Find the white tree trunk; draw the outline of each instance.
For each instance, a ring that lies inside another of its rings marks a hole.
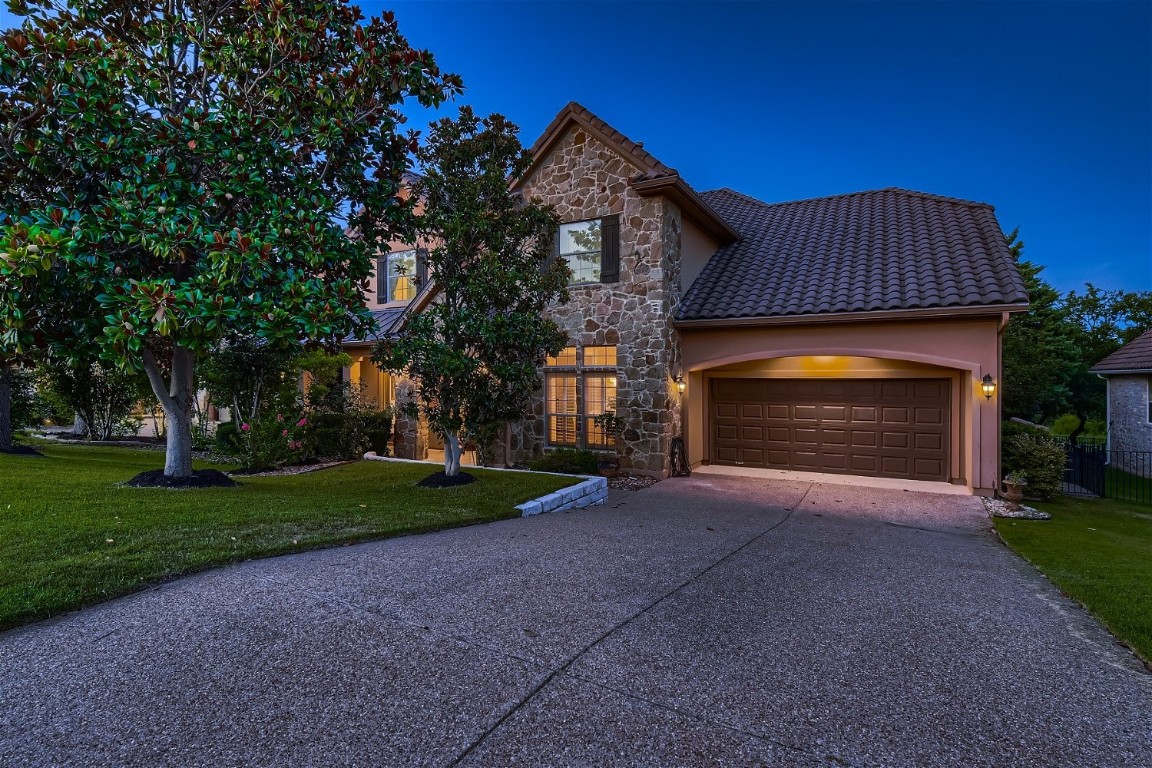
[[[454,433],[445,435],[444,445],[445,467],[445,476],[452,477],[458,474],[460,467],[460,445],[459,436]]]
[[[194,358],[192,352],[177,345],[172,353],[170,382],[165,382],[156,360],[150,351],[144,351],[145,370],[153,390],[164,412],[166,421],[166,453],[164,474],[169,477],[190,477],[192,473],[192,416],[195,396],[194,379]]]

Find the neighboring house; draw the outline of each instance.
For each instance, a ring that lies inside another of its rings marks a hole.
[[[892,188],[774,205],[725,189],[698,194],[677,173],[577,103],[561,110],[532,148],[534,163],[513,188],[555,206],[561,220],[557,253],[573,270],[570,301],[549,313],[569,333],[570,345],[544,367],[545,387],[532,415],[510,428],[503,450],[512,464],[554,447],[611,448],[613,441],[591,419],[612,410],[625,421],[618,448],[623,467],[648,474],[667,474],[673,437],[683,436],[691,466],[709,463],[945,481],[989,495],[998,484],[1000,397],[986,398],[980,384],[985,375],[1000,383],[1000,337],[1012,312],[1025,310],[1028,297],[990,205]],[[383,339],[402,322],[407,302],[421,300],[394,275],[393,260],[419,272],[415,250],[395,244],[397,251],[380,260],[378,294],[371,302]],[[412,386],[368,369],[369,340],[347,341],[358,365],[349,375],[386,393]],[[431,438],[411,423],[403,425],[398,455],[424,457]]]
[[[1089,369],[1107,380],[1107,415],[1108,447],[1111,451],[1128,452],[1136,451],[1152,452],[1152,330],[1148,330]],[[1124,457],[1114,455],[1114,463]],[[1146,460],[1142,466],[1149,466]]]

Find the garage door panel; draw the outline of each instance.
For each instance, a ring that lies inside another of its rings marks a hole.
[[[915,425],[938,425],[943,424],[945,416],[942,408],[915,408],[914,413]]]
[[[935,480],[946,480],[949,475],[950,380],[713,379],[711,387],[713,402],[711,415],[715,462],[722,463]]]
[[[746,465],[763,465],[766,458],[766,451],[759,448],[752,448],[742,447],[740,451],[742,463]]]
[[[768,465],[788,466],[790,462],[790,451],[786,450],[768,450]]]
[[[880,433],[880,446],[885,449],[908,449],[910,442],[910,435],[906,432],[896,432],[886,431]]]
[[[726,441],[733,441],[739,439],[739,429],[737,425],[733,424],[718,424],[715,425],[716,436],[719,440]]]
[[[910,409],[905,407],[883,407],[881,410],[881,422],[885,425],[905,425],[910,423]]]
[[[816,445],[820,443],[819,436],[819,430],[812,428],[797,428],[792,431],[792,436],[793,442],[803,445]]]
[[[816,421],[819,416],[819,407],[815,405],[798,405],[794,405],[792,419],[799,421]]]
[[[821,441],[824,446],[846,446],[847,432],[841,429],[823,429],[821,435]]]
[[[844,405],[821,405],[819,412],[821,420],[825,422],[830,421],[847,421],[848,413],[848,408]]]
[[[914,446],[917,451],[940,451],[944,450],[943,435],[939,433],[919,432],[914,434]]]
[[[740,440],[743,442],[753,442],[760,443],[765,441],[765,431],[764,427],[756,425],[747,425],[745,424],[740,426]]]
[[[787,443],[791,441],[791,430],[785,426],[772,426],[768,428],[768,441],[772,443],[780,442]]]

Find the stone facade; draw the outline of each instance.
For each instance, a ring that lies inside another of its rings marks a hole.
[[[620,215],[620,279],[617,283],[576,285],[570,288],[570,302],[552,307],[550,315],[567,332],[571,342],[578,346],[605,345],[617,348],[617,413],[626,423],[617,444],[621,466],[656,476],[665,473],[670,440],[679,421],[679,406],[674,379],[679,359],[676,335],[670,324],[680,296],[679,271],[681,216],[678,207],[661,197],[642,197],[629,186],[639,170],[579,126],[572,126],[522,186],[523,195],[554,205],[563,223]],[[531,416],[510,429],[511,458],[515,463],[540,454],[546,448],[543,392]]]
[[[1152,395],[1152,374],[1118,375],[1108,376],[1109,422],[1108,426],[1109,448],[1113,451],[1135,451],[1152,452],[1152,424],[1149,420],[1149,400]],[[1133,463],[1132,468],[1143,467],[1143,474],[1152,474],[1148,467],[1148,461]],[[1123,456],[1116,456],[1117,461]]]

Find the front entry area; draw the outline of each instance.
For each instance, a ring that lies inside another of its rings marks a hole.
[[[946,379],[712,378],[710,394],[712,461],[717,464],[948,482],[950,462],[950,381]]]

